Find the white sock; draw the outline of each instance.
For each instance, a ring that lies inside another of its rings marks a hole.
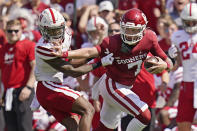
[[[138,120],[139,119],[133,118],[128,125],[126,131],[140,131],[148,125],[145,125]]]

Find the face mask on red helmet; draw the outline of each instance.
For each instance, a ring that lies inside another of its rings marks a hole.
[[[137,9],[133,8],[135,9],[131,9],[126,12],[122,17],[120,23],[120,29],[121,37],[124,43],[131,45],[133,45],[140,41],[141,40],[143,36],[143,32],[145,29],[148,22],[145,15],[144,14],[141,10]]]

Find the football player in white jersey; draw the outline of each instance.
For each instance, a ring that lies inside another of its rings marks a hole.
[[[183,70],[183,80],[180,94],[179,98],[178,113],[177,118],[178,126],[178,130],[181,131],[191,131],[191,125],[193,121],[194,115],[196,111],[197,107],[197,4],[195,3],[188,3],[184,8],[180,15],[183,22],[183,29],[185,30],[180,30],[176,32],[173,34],[171,39],[173,44],[174,44],[169,50],[169,54],[172,58],[177,56],[177,65],[180,65],[182,62]]]
[[[68,50],[70,47],[71,39],[71,35],[65,26],[65,21],[63,17],[59,12],[51,8],[46,9],[40,14],[38,23],[40,31],[41,31],[42,37],[37,44],[35,49],[36,63],[35,75],[38,82],[37,86],[36,95],[37,99],[41,106],[51,114],[62,124],[66,127],[68,131],[90,131],[92,118],[94,113],[94,109],[90,103],[82,96],[80,92],[74,90],[63,84],[63,74],[68,76],[77,77],[84,74],[89,72],[94,69],[102,65],[107,65],[112,64],[113,60],[112,54],[102,58],[100,62],[92,64],[78,65],[84,63],[77,63],[71,60],[66,60],[51,54],[52,51],[54,51],[54,46],[61,46],[62,50]],[[73,117],[73,113],[81,115],[80,123],[78,124]]]

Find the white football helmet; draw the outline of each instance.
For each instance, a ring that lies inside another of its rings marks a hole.
[[[135,8],[128,10],[122,17],[120,23],[120,29],[121,37],[124,43],[128,44],[129,45],[133,45],[140,41],[143,37],[143,33],[146,28],[146,26],[148,22],[146,17],[144,13],[140,10],[136,8]]]
[[[107,24],[104,20],[104,19],[98,16],[94,17],[92,17],[88,22],[86,28],[86,32],[88,33],[88,37],[91,43],[95,44],[94,45],[98,44],[99,38],[98,33],[95,35],[98,35],[94,37],[91,33],[92,32],[97,31],[96,25],[98,24],[102,24],[104,26],[106,37],[107,35],[108,25]]]
[[[42,12],[39,17],[38,25],[41,33],[44,39],[50,42],[55,41],[63,40],[64,39],[65,27],[65,22],[64,18],[59,12],[52,8],[48,8],[43,11]]]
[[[184,30],[189,33],[193,33],[197,32],[197,4],[195,3],[188,3],[184,8],[181,13],[180,16],[182,20],[183,24]]]

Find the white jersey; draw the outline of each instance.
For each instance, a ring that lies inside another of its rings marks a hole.
[[[175,71],[173,71],[169,72],[169,78],[170,78],[167,86],[172,89],[173,89],[174,85],[174,84],[181,83],[182,82],[183,74],[183,69],[184,68],[180,67]],[[162,83],[161,76],[154,75],[156,89],[159,85],[163,84]]]
[[[171,94],[175,84],[183,82],[182,81],[183,73],[183,69],[184,68],[180,67],[175,71],[173,71],[169,72],[169,80],[166,91],[164,92],[163,93],[160,89],[159,91],[158,85],[159,87],[162,83],[162,81],[161,76],[154,75],[155,82],[155,86],[158,90],[158,95],[159,95],[156,102],[156,107],[161,108],[164,106],[168,99]],[[176,101],[173,106],[177,107],[178,103],[178,101]],[[172,111],[174,111],[173,108]]]
[[[183,81],[187,82],[191,82],[197,80],[197,33],[191,35],[187,33],[183,30],[179,30],[174,33],[173,34],[171,39],[173,44],[177,47],[180,53],[182,61],[183,71]]]
[[[169,76],[170,80],[169,78],[168,88],[169,87],[173,89],[174,88],[174,84],[181,83],[183,78],[183,67],[179,67],[176,71],[173,71],[169,72]]]
[[[56,56],[53,56],[51,53],[52,50],[54,45],[51,43],[46,43],[42,37],[37,44],[35,49],[36,65],[35,72],[36,80],[39,81],[51,81],[61,83],[63,82],[63,73],[55,69],[45,62],[44,60],[48,60],[56,58]],[[62,46],[63,51],[65,51],[69,49],[71,42],[71,35],[67,33],[65,33],[65,37]]]

